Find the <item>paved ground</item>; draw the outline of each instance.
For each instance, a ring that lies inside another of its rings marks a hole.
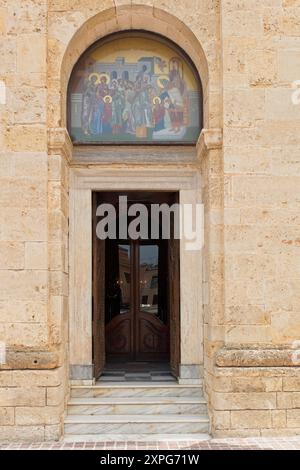
[[[157,442],[150,443],[134,442],[80,442],[76,443],[55,442],[27,444],[18,443],[0,444],[0,450],[100,450],[168,450],[300,450],[300,436],[293,438],[273,438],[223,439],[213,439],[205,441]]]

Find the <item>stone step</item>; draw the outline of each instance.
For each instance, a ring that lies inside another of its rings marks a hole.
[[[154,415],[167,414],[201,414],[206,413],[207,406],[205,400],[194,397],[151,397],[140,399],[140,400],[135,397],[127,398],[110,397],[98,398],[100,397],[92,398],[88,397],[86,398],[72,398],[68,404],[68,415],[87,415],[110,414],[150,414]]]
[[[173,434],[186,433],[190,434],[195,433],[208,433],[209,429],[209,420],[207,416],[195,415],[148,415],[144,414],[140,415],[97,415],[93,416],[85,415],[68,415],[65,420],[65,435],[75,434],[79,435],[88,434],[122,434],[125,440],[124,434]]]
[[[72,386],[71,393],[71,398],[94,397],[161,397],[194,397],[203,398],[202,385],[195,385],[163,384],[123,384],[110,384],[86,386]]]
[[[64,442],[132,442],[170,442],[174,441],[178,442],[182,441],[197,442],[201,441],[210,440],[211,436],[207,433],[194,433],[190,434],[184,433],[177,434],[172,434],[107,434],[103,435],[91,434],[68,434],[64,436]]]

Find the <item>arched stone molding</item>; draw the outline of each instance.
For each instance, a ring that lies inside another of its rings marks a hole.
[[[48,98],[49,102],[48,113],[48,127],[66,127],[66,108],[68,83],[73,67],[83,52],[90,46],[102,37],[115,32],[133,29],[138,29],[160,34],[180,46],[195,64],[202,82],[204,106],[204,127],[208,128],[220,126],[215,117],[219,115],[218,108],[219,104],[218,93],[218,67],[217,52],[212,50],[212,44],[208,42],[208,26],[204,24],[208,17],[203,14],[203,24],[193,28],[198,30],[197,36],[188,25],[192,20],[193,3],[185,7],[191,9],[191,15],[183,21],[180,17],[180,10],[178,15],[172,14],[154,6],[144,5],[126,4],[111,8],[104,9],[96,14],[88,16],[84,7],[80,12],[80,8],[71,16],[61,19],[62,12],[57,18],[61,23],[59,28],[54,22],[56,16],[52,17],[53,27],[50,16],[48,47]],[[213,75],[213,98],[210,100],[210,84]],[[208,50],[204,50],[200,36],[201,34]],[[213,25],[211,35],[215,34],[216,26]],[[53,29],[53,37],[50,35]],[[210,60],[206,59],[210,54]],[[210,102],[214,109],[210,108]],[[203,35],[206,30],[207,36]]]

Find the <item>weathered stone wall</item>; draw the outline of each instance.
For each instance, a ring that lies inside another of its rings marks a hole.
[[[192,2],[182,0],[171,2],[158,1],[68,0],[0,0],[0,78],[6,85],[7,103],[2,105],[0,121],[1,136],[0,175],[1,181],[0,210],[0,339],[5,341],[7,348],[7,364],[0,366],[0,439],[43,439],[58,438],[61,433],[64,407],[68,392],[68,196],[68,171],[71,147],[64,130],[66,123],[66,89],[72,68],[82,52],[97,39],[117,30],[135,28],[156,31],[181,44],[192,57],[201,71],[205,100],[205,120],[207,127],[219,127],[221,115],[218,107],[220,103],[218,38],[219,30],[218,2],[209,0]],[[206,55],[210,58],[210,72],[207,67]]]
[[[221,311],[220,326],[226,347],[217,354],[217,367],[212,367],[207,380],[210,385],[214,432],[218,435],[287,435],[300,433],[300,416],[296,409],[300,388],[300,371],[292,353],[300,337],[300,306],[299,289],[300,245],[299,241],[300,225],[299,212],[300,180],[300,107],[292,103],[292,82],[300,79],[300,2],[291,0],[246,1],[226,0],[221,3],[221,19],[223,58],[223,155],[224,181],[224,312]]]
[[[205,384],[210,407],[213,433],[217,435],[246,435],[291,434],[300,432],[299,400],[300,388],[300,372],[292,360],[291,349],[300,332],[299,266],[300,106],[293,105],[291,83],[300,79],[300,4],[298,0],[139,0],[0,0],[0,79],[6,83],[7,105],[0,105],[0,338],[8,345],[8,362],[0,371],[0,438],[5,439],[51,439],[60,436],[65,401],[68,393],[68,176],[72,147],[65,133],[67,84],[72,68],[83,51],[97,39],[115,31],[133,28],[158,32],[178,43],[192,58],[201,74],[204,90],[205,128],[223,130],[223,150],[218,142],[207,142],[201,163],[206,220],[203,275]]]
[[[66,363],[65,359],[67,330],[67,259],[67,219],[68,209],[66,173],[59,158],[54,156],[48,157],[47,146],[47,40],[48,2],[44,0],[5,0],[0,2],[0,79],[6,84],[6,104],[0,105],[0,133],[1,137],[0,166],[0,340],[5,341],[7,349],[7,363],[0,369],[0,439],[33,439],[38,440],[58,438],[61,432],[66,386]]]

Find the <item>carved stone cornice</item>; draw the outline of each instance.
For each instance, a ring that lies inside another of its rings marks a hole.
[[[149,156],[151,163],[186,163],[190,164],[194,162],[200,161],[206,156],[209,151],[222,148],[222,129],[218,128],[206,129],[202,130],[196,145],[196,156],[192,147],[184,147],[176,146],[169,148],[163,146],[164,158],[161,158],[162,148],[151,147],[135,148],[132,149],[128,148],[113,147],[109,148],[105,147],[97,150],[93,147],[86,146],[74,147],[66,128],[50,128],[48,131],[48,148],[49,154],[60,154],[69,162],[72,162],[74,153],[78,164],[83,162],[90,163],[104,163],[111,162],[111,153],[113,152],[114,157],[120,157],[121,161],[128,163],[141,163],[139,153],[143,155],[142,163],[147,160],[147,155]],[[130,149],[130,157],[127,162],[126,154]],[[168,150],[172,157],[168,158]]]
[[[49,154],[59,154],[63,156],[69,163],[72,160],[73,146],[70,136],[66,128],[48,128],[48,148]]]
[[[300,350],[290,349],[236,349],[224,347],[217,352],[215,360],[216,367],[300,367]]]
[[[161,165],[197,165],[196,150],[195,146],[181,146],[172,145],[168,146],[154,145],[137,145],[139,146],[129,145],[119,146],[115,145],[74,145],[74,149],[72,157],[72,163],[76,165],[81,164],[97,165],[102,164],[111,164],[140,165],[142,164],[154,166]]]
[[[202,129],[200,136],[196,145],[197,151],[197,158],[200,162],[207,154],[211,150],[221,149],[223,144],[223,133],[221,128],[213,128],[209,129]]]

